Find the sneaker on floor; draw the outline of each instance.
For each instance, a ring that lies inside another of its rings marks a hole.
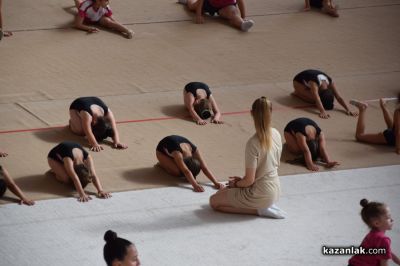
[[[352,105],[353,105],[359,108],[365,108],[369,105],[368,104],[361,101],[356,100],[352,99],[349,103]]]
[[[241,25],[241,30],[245,32],[246,32],[254,25],[254,21],[252,20],[244,20]]]
[[[187,1],[189,0],[178,0],[178,3],[185,5],[187,5]]]
[[[259,216],[267,217],[277,219],[284,219],[286,216],[286,212],[280,209],[275,205],[274,204],[268,208],[258,209],[257,211]]]

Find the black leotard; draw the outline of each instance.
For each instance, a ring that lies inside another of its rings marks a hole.
[[[88,155],[88,151],[87,153],[80,144],[73,142],[67,141],[63,141],[65,142],[62,142],[56,146],[49,152],[48,157],[57,161],[61,163],[63,163],[63,158],[68,157],[74,160],[74,158],[72,150],[75,148],[77,148],[81,150],[83,154],[84,159],[87,159]]]
[[[321,9],[323,6],[323,0],[310,0],[310,6],[313,7]]]
[[[70,104],[70,109],[77,110],[78,112],[83,111],[81,110],[88,112],[92,117],[93,115],[92,111],[90,107],[90,106],[94,104],[100,106],[104,111],[104,115],[105,117],[108,113],[108,108],[104,102],[100,99],[97,97],[80,97],[73,101],[71,105]]]
[[[161,140],[157,146],[156,150],[170,157],[171,157],[172,152],[177,151],[182,152],[182,150],[180,146],[181,143],[186,143],[190,144],[193,153],[195,152],[197,148],[194,144],[184,137],[176,135],[172,135],[166,137]]]
[[[292,134],[294,133],[295,134],[299,132],[305,136],[306,137],[307,137],[305,129],[307,125],[308,127],[309,125],[313,126],[316,130],[316,136],[319,136],[321,131],[320,127],[312,120],[308,118],[298,118],[289,122],[284,129],[284,132],[287,132]]]
[[[202,82],[191,82],[187,84],[184,89],[185,89],[186,92],[190,92],[195,98],[197,97],[196,93],[197,89],[203,89],[205,90],[207,95],[207,99],[210,97],[211,93],[210,89],[209,89],[208,85]]]
[[[294,77],[294,81],[296,81],[302,84],[304,84],[304,80],[306,82],[312,81],[319,85],[319,81],[317,76],[321,74],[326,76],[328,79],[330,84],[332,81],[332,79],[325,73],[321,71],[317,70],[309,69],[310,70],[305,70],[299,73]]]
[[[7,185],[5,181],[1,178],[0,179],[0,197],[2,197],[5,193],[7,189]],[[0,167],[0,178],[3,174],[3,170],[1,164]]]

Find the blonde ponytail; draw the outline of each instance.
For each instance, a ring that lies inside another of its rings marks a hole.
[[[257,136],[261,144],[262,150],[269,150],[271,146],[272,141],[271,130],[271,117],[272,105],[270,101],[265,97],[258,98],[260,99],[255,100],[252,106],[252,110],[251,111],[255,126]]]

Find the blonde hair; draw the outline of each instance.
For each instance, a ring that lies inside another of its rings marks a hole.
[[[272,141],[271,130],[271,123],[272,103],[264,96],[254,101],[251,112],[254,122],[257,136],[261,144],[262,150],[269,150],[271,146]]]

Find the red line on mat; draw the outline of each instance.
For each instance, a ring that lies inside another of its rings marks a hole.
[[[115,122],[118,124],[131,123],[139,123],[144,122],[159,121],[168,120],[181,119],[190,116],[182,116],[180,117],[167,117],[151,118],[145,119],[129,120],[119,121]],[[15,133],[29,132],[40,131],[45,131],[49,130],[62,128],[66,126],[67,125],[63,125],[61,126],[57,126],[40,128],[22,129],[12,130],[8,130],[0,131],[0,134]],[[242,111],[230,112],[222,113],[222,115],[236,115],[248,113],[251,111],[249,110],[244,110],[246,111]],[[297,109],[301,109],[310,107],[313,105],[302,105],[300,106],[292,106],[291,108]]]

